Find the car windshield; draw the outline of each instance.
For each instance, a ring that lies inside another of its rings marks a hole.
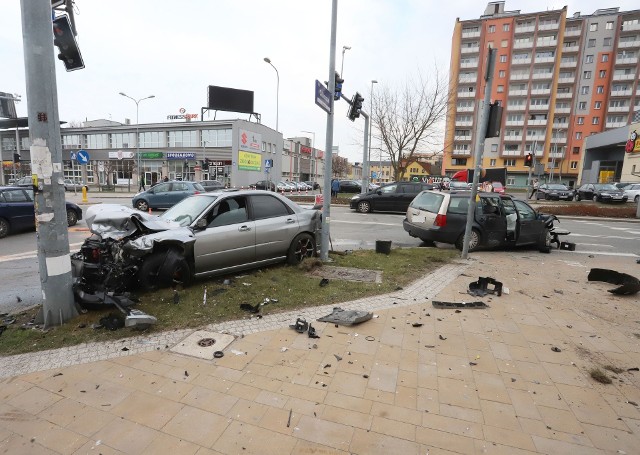
[[[563,184],[548,184],[548,188],[550,189],[559,190],[568,190],[568,188]]]
[[[603,191],[616,191],[619,189],[612,184],[595,184],[594,186],[596,190]]]
[[[193,196],[182,200],[161,215],[159,217],[167,220],[177,221],[181,226],[186,226],[192,223],[216,198],[211,196]]]

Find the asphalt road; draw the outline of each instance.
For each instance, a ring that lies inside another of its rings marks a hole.
[[[0,312],[5,312],[33,305],[41,301],[41,290],[37,258],[37,244],[35,232],[26,232],[10,236],[1,240],[0,267]],[[331,249],[338,250],[374,249],[376,240],[391,240],[393,247],[411,247],[420,246],[422,242],[407,235],[402,228],[403,215],[378,213],[363,214],[352,211],[346,207],[333,206],[331,210],[330,224],[331,240]],[[553,250],[552,254],[564,255],[568,260],[576,255],[596,255],[617,256],[624,260],[631,260],[640,257],[640,223],[612,221],[565,219],[561,221],[560,227],[572,232],[566,239],[577,244],[576,252]],[[90,234],[84,221],[80,221],[77,226],[69,229],[70,251],[77,251],[86,237]],[[100,202],[129,204],[130,198],[101,198]],[[453,248],[449,245],[438,245],[439,248]]]

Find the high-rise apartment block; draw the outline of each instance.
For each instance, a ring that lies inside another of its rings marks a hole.
[[[640,10],[622,12],[617,8],[599,9],[589,16],[577,12],[569,17],[566,8],[532,13],[504,10],[505,1],[490,2],[480,19],[456,21],[452,40],[449,101],[444,149],[444,168],[447,173],[474,167],[474,136],[484,92],[487,48],[497,48],[497,54],[491,100],[500,102],[504,109],[500,137],[485,140],[482,167],[507,167],[509,186],[525,186],[529,168],[523,166],[527,153],[535,154],[536,174],[568,183],[577,183],[584,138],[592,134],[626,125],[640,107],[640,76],[639,72],[640,36]]]

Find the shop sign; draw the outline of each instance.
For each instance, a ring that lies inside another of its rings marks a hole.
[[[262,160],[260,154],[256,153],[245,152],[239,151],[238,156],[239,161],[238,164],[238,170],[261,171],[261,164]]]
[[[131,152],[119,150],[118,151],[108,152],[108,157],[111,159],[116,159],[120,160],[125,159],[132,159],[134,156],[134,152]]]
[[[223,166],[227,166],[232,164],[231,160],[213,160],[209,159],[207,160],[210,166],[214,166],[218,167]]]
[[[312,149],[310,147],[304,146],[301,145],[300,150],[301,153],[309,154],[309,156],[312,152]]]
[[[625,151],[628,153],[640,153],[640,136],[637,130],[633,130],[630,134],[627,142],[625,146]]]
[[[183,159],[191,160],[195,160],[196,155],[195,152],[167,152],[166,156],[168,161],[169,160],[185,160]]]
[[[167,120],[171,120],[192,119],[197,118],[199,114],[192,114],[186,113],[186,109],[182,108],[179,109],[179,114],[177,115],[167,115]]]
[[[322,159],[324,156],[324,152],[321,150],[316,150],[316,158],[318,159]]]
[[[239,129],[239,151],[256,152],[260,152],[262,140],[261,139],[261,134],[255,133],[247,130]]]
[[[163,159],[165,153],[161,152],[141,152],[140,155],[141,159]]]

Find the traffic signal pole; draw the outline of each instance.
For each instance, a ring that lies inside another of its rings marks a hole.
[[[327,115],[327,121],[325,147],[326,151],[323,193],[323,209],[320,259],[323,261],[328,261],[328,257],[330,240],[330,215],[331,193],[332,167],[333,129],[334,119],[334,96],[330,96],[330,111]],[[328,81],[329,85],[329,92],[333,95],[335,92],[335,65],[337,21],[337,12],[338,0],[332,0],[331,26],[330,45],[330,56]]]
[[[72,288],[71,266],[63,178],[60,129],[54,59],[51,2],[45,1],[21,0],[21,8],[29,131],[32,174],[38,189],[35,193],[35,214],[37,230],[37,251],[43,306],[40,315],[45,327],[61,324],[77,315]]]

